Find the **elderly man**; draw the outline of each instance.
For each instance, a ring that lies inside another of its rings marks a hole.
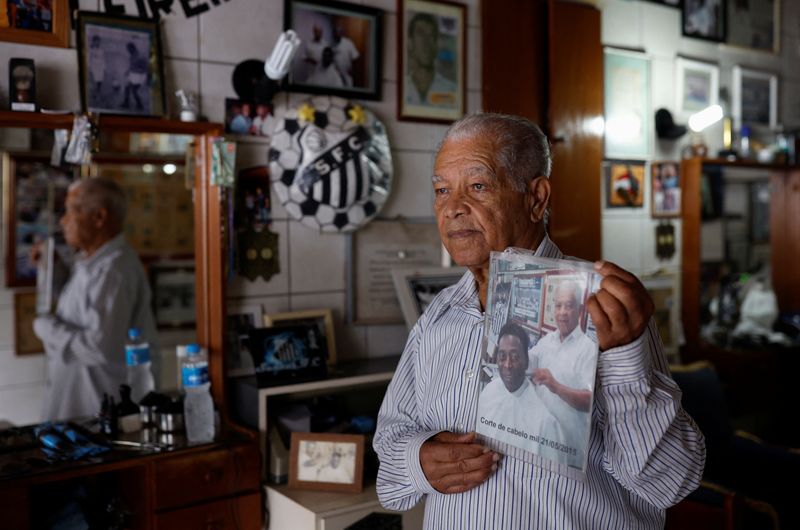
[[[43,417],[49,421],[99,413],[103,393],[116,395],[121,384],[126,382],[126,369],[124,348],[128,328],[140,327],[144,338],[154,344],[155,328],[150,306],[150,290],[137,254],[125,241],[122,231],[126,208],[124,194],[118,185],[110,180],[96,178],[78,181],[70,186],[66,200],[66,211],[61,221],[67,243],[79,251],[70,277],[59,297],[55,313],[36,317],[33,329],[45,346],[47,375]]]
[[[529,340],[527,333],[518,325],[508,322],[501,328],[495,357],[498,368],[499,376],[492,381],[481,391],[478,406],[478,417],[477,432],[513,446],[532,452],[553,460],[560,461],[564,458],[561,453],[550,447],[538,444],[538,437],[543,436],[551,440],[562,441],[564,437],[560,423],[550,412],[525,374],[529,364],[528,352]]]
[[[582,467],[584,457],[583,448],[588,438],[591,400],[594,381],[597,347],[583,332],[578,324],[583,308],[581,287],[573,281],[565,281],[558,284],[554,292],[554,315],[557,328],[542,338],[530,352],[532,365],[537,366],[533,371],[532,378],[542,399],[563,425],[568,444],[579,451],[571,456],[568,463],[574,466]]]
[[[384,507],[406,511],[425,497],[425,528],[507,529],[526,528],[601,529],[662,528],[665,508],[681,500],[700,483],[705,458],[705,443],[701,434],[681,406],[679,389],[671,379],[652,316],[653,304],[635,276],[608,262],[599,262],[594,267],[604,278],[597,293],[588,300],[588,308],[597,330],[600,352],[585,481],[577,481],[510,457],[503,458],[475,442],[476,407],[490,252],[513,246],[534,250],[538,257],[563,258],[546,233],[545,220],[550,194],[550,154],[547,140],[537,126],[521,118],[482,113],[463,118],[449,129],[436,157],[433,179],[434,206],[442,239],[454,261],[470,269],[457,284],[441,291],[412,329],[403,354],[380,411],[374,445],[380,461],[376,490]]]

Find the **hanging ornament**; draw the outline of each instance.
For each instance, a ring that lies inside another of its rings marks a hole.
[[[658,258],[664,260],[670,259],[675,254],[675,230],[673,225],[668,221],[664,221],[656,226],[656,253]]]
[[[313,228],[326,232],[350,232],[365,224],[375,217],[385,203],[390,191],[393,171],[388,139],[383,125],[372,112],[342,98],[330,96],[318,96],[309,99],[296,106],[289,104],[276,107],[276,124],[269,155],[271,176],[276,195],[290,216]]]

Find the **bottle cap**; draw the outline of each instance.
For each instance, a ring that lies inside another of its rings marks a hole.
[[[138,339],[141,337],[141,331],[139,328],[133,327],[128,330],[128,335],[129,339],[133,340]]]
[[[186,352],[187,356],[192,356],[197,355],[199,354],[201,350],[199,344],[193,343],[191,343],[186,345]]]

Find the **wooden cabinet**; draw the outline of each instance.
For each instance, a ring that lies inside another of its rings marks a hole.
[[[197,506],[156,514],[153,529],[160,530],[192,529],[203,530],[241,530],[248,529],[261,530],[261,494],[256,492],[251,494],[202,504]]]

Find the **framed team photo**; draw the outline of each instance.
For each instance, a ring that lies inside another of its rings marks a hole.
[[[84,111],[98,113],[162,117],[166,112],[162,51],[159,26],[156,21],[124,16],[114,16],[100,13],[79,11],[77,37],[78,44],[81,98]]]
[[[69,0],[40,0],[33,2],[22,0],[8,0],[0,2],[0,10],[6,11],[0,17],[0,41],[65,48],[69,47],[70,29],[69,25],[71,8]]]

